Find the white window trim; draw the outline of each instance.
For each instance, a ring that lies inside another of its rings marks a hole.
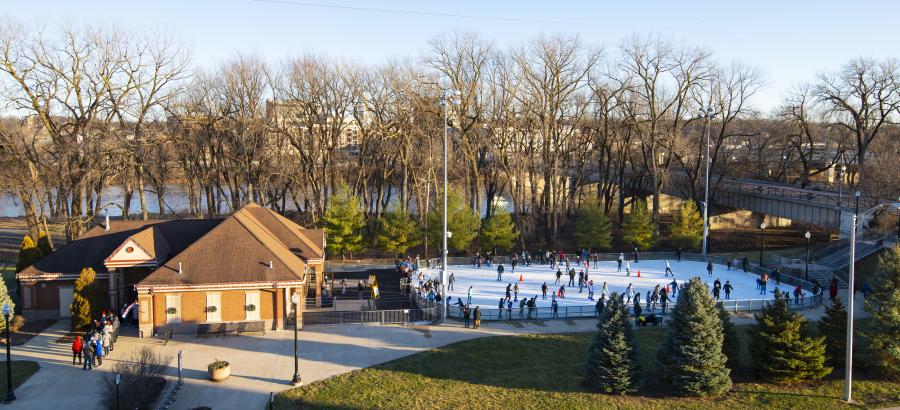
[[[245,294],[245,320],[251,321],[256,321],[261,320],[261,305],[260,291],[246,291]],[[246,309],[250,302],[254,302],[255,307],[255,311],[250,311]],[[251,295],[253,296],[251,301]]]
[[[216,306],[216,312],[212,314],[217,317],[211,319],[211,312],[206,312],[206,321],[212,323],[222,322],[222,301],[221,292],[206,292],[206,301],[205,305],[207,308],[211,306]],[[218,305],[209,305],[209,297],[214,295],[218,297]]]
[[[181,300],[181,294],[167,294],[165,296],[166,324],[178,324],[182,323]],[[177,309],[175,314],[170,316],[167,312],[170,307],[174,307]],[[176,306],[170,306],[170,297],[172,301],[173,300],[178,301],[173,304]]]

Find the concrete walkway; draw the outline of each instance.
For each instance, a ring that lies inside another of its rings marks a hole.
[[[256,335],[198,338],[191,336],[177,336],[165,346],[160,340],[121,336],[115,350],[99,370],[87,372],[72,366],[69,345],[54,343],[68,328],[68,321],[60,321],[24,346],[14,348],[14,359],[39,361],[41,369],[17,390],[18,399],[13,407],[27,409],[97,408],[102,389],[102,377],[112,369],[116,361],[145,346],[150,346],[175,358],[182,351],[185,384],[172,408],[183,409],[206,406],[216,409],[264,409],[271,391],[278,392],[291,388],[289,382],[293,373],[293,331],[271,331],[265,335]],[[463,340],[485,337],[531,333],[553,333],[594,331],[596,322],[592,319],[570,320],[484,323],[479,330],[466,329],[456,322],[432,326],[351,325],[329,326],[308,326],[300,332],[300,373],[305,384]],[[231,362],[232,377],[221,383],[207,381],[205,366],[216,358]],[[743,314],[733,319],[736,324],[753,324],[753,315]],[[812,320],[818,320],[824,312],[824,307],[803,312]],[[167,375],[174,380],[177,363],[173,360]],[[861,295],[856,304],[858,317],[863,317]]]

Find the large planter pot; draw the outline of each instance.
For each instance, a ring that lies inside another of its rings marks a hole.
[[[208,370],[208,375],[210,380],[218,382],[226,380],[230,375],[230,365],[229,365],[222,368],[210,370]]]

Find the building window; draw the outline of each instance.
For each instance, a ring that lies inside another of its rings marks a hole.
[[[181,302],[180,294],[170,294],[165,296],[166,298],[165,310],[166,316],[166,324],[174,324],[181,323]]]
[[[245,295],[245,319],[249,321],[254,320],[260,320],[260,293],[257,291],[248,291]]]
[[[221,312],[222,308],[221,303],[221,294],[217,292],[213,293],[206,293],[206,322],[221,322]]]

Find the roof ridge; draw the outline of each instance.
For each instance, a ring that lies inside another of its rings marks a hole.
[[[314,251],[318,254],[324,254],[324,250],[314,243],[308,238],[304,235],[299,232],[297,232],[286,222],[289,222],[301,229],[316,229],[314,228],[306,228],[301,226],[297,224],[280,214],[276,212],[270,211],[274,214],[275,218],[279,223],[290,231],[294,236],[298,238],[310,247]]]
[[[266,234],[268,239],[274,240],[275,244],[279,245],[281,249],[270,249],[271,253],[291,271],[298,275],[299,278],[302,278],[303,272],[297,272],[291,266],[294,261],[286,258],[282,253],[286,252],[289,257],[301,263],[305,269],[306,264],[300,258],[293,254],[287,246],[262,224],[259,220],[252,216],[249,212],[245,212],[246,206],[231,216],[242,226],[264,247],[269,248],[268,243],[259,237],[258,233],[249,227],[248,224],[252,224]]]

